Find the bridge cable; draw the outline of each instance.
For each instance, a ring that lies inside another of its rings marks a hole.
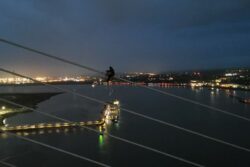
[[[182,131],[188,133],[204,138],[212,141],[226,145],[237,149],[245,151],[250,153],[250,149],[228,142],[212,137],[209,136],[183,127],[170,123],[165,121],[154,118],[143,114],[138,113],[134,111],[121,107],[121,111],[122,110],[133,115],[135,115],[149,120],[157,122],[166,126],[168,126]],[[29,77],[1,68],[0,67],[0,71],[1,71],[14,75],[28,79],[29,79],[34,82],[50,87],[58,90],[73,94],[75,95],[86,99],[92,101],[105,105],[109,104],[101,100],[91,97],[78,93],[69,89],[63,88],[49,84],[45,83]]]
[[[199,164],[185,159],[168,153],[166,153],[162,151],[146,146],[129,140],[119,137],[116,136],[106,132],[104,132],[104,134],[110,137],[120,141],[125,142],[129,144],[131,144],[147,150],[152,151],[159,154],[169,157],[176,160],[181,161],[188,164],[199,167],[204,167],[204,166]],[[12,101],[1,98],[0,97],[0,101],[13,105],[24,108],[28,110],[30,110],[38,113],[42,115],[50,117],[64,122],[71,123],[76,123],[71,121],[57,116],[40,111],[23,105],[16,103]],[[77,125],[77,126],[88,130],[99,134],[101,133],[98,130],[85,126],[78,124]]]
[[[240,119],[250,122],[250,119],[239,115],[237,114],[231,113],[225,110],[220,109],[206,104],[201,103],[197,101],[193,100],[183,97],[177,95],[164,91],[154,88],[143,85],[137,85],[139,86],[147,89],[153,91],[157,92],[161,94],[169,96],[183,101],[196,105],[212,110]],[[105,73],[96,69],[78,63],[65,59],[49,54],[23,45],[7,40],[2,38],[0,38],[0,42],[2,42],[16,47],[24,49],[37,54],[43,56],[59,61],[76,66],[94,72],[104,75],[105,75]],[[119,80],[133,84],[135,84],[136,86],[136,83],[132,81],[119,77],[113,77]]]
[[[0,132],[3,132],[11,136],[13,136],[17,138],[21,139],[25,141],[30,142],[34,144],[35,144],[51,149],[68,155],[84,160],[100,166],[107,167],[112,167],[110,166],[105,164],[91,159],[81,155],[78,155],[78,154],[67,151],[54,146],[49,145],[45,143],[37,141],[33,139],[32,139],[22,136],[16,134],[11,132],[1,131]]]
[[[8,167],[17,167],[17,166],[10,164],[1,160],[0,161],[0,166],[1,164]]]

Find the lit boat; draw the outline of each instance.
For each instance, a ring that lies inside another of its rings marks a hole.
[[[115,123],[117,123],[119,118],[120,110],[120,102],[117,100],[115,100],[111,102],[106,105],[105,108],[104,114],[106,118],[107,122],[109,120]]]
[[[250,104],[250,99],[240,99],[239,101],[243,103]]]

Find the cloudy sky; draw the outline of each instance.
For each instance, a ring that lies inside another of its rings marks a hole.
[[[100,70],[104,70],[110,65],[114,66],[117,71],[152,71],[156,72],[174,70],[201,69],[232,67],[250,67],[250,0],[211,0],[207,1],[197,0],[59,0],[0,0],[0,37],[68,59]],[[0,66],[7,68],[11,70],[29,74],[56,74],[60,75],[85,72],[80,69],[41,57],[35,54],[0,43]]]

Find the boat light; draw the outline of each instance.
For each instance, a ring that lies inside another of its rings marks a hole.
[[[119,105],[119,101],[117,100],[113,102],[113,104],[118,105]]]

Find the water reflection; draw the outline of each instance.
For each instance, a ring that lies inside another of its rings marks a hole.
[[[84,129],[79,127],[80,128],[67,128],[61,129],[57,128],[53,129],[48,129],[32,130],[27,131],[13,132],[18,135],[27,137],[28,136],[34,136],[41,135],[54,134],[52,133],[59,134],[65,134],[76,133],[80,131],[84,131]],[[9,134],[3,132],[4,133],[0,133],[0,139],[5,139],[11,136],[7,135]]]
[[[98,127],[98,129],[100,133],[98,139],[98,145],[101,152],[105,152],[105,146],[109,145],[108,144],[109,139],[109,135],[107,134],[110,134],[113,129],[118,130],[119,128],[119,121],[115,122],[107,119],[103,125]]]
[[[99,136],[99,140],[98,144],[99,142],[99,147],[102,149],[104,145],[104,137],[101,133]]]

